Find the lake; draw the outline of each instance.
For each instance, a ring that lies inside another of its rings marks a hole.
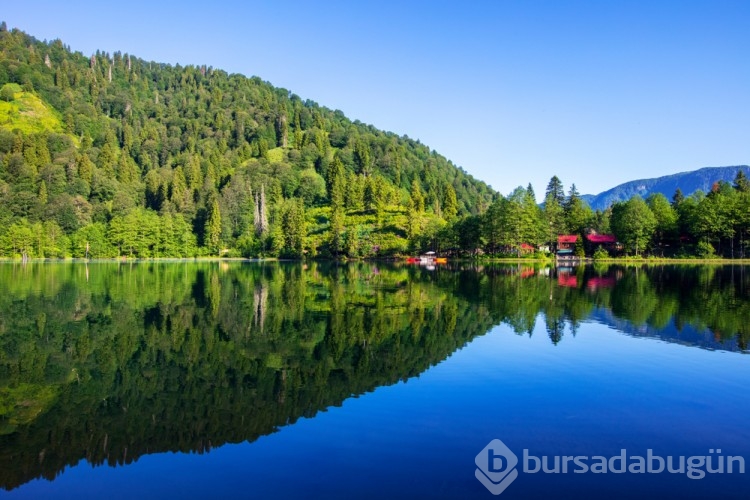
[[[0,496],[10,498],[194,498],[217,497],[290,498],[494,498],[491,489],[503,498],[747,498],[750,481],[744,467],[750,456],[750,268],[739,266],[578,267],[554,269],[521,265],[425,267],[367,263],[343,265],[320,263],[214,262],[60,263],[0,264]]]

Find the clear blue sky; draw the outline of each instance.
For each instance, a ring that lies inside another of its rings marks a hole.
[[[41,39],[58,39],[87,55],[97,50],[127,52],[148,60],[183,64],[203,64],[263,79],[376,127],[417,138],[503,193],[531,182],[540,198],[551,175],[559,175],[567,189],[574,182],[582,193],[596,193],[622,182],[700,168],[750,163],[750,1],[509,1],[347,1],[144,2],[7,1],[0,14],[7,23]]]

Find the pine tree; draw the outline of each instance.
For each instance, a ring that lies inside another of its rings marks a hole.
[[[170,199],[175,206],[180,210],[182,210],[185,199],[185,195],[187,191],[187,184],[182,167],[175,168],[172,179],[172,186]]]
[[[39,166],[42,167],[47,164],[52,162],[52,157],[50,156],[49,149],[47,146],[47,134],[37,134],[35,143],[36,142],[35,146],[37,157],[39,161]]]
[[[334,255],[338,255],[341,253],[343,244],[344,221],[343,208],[332,208],[330,223],[330,244],[331,250]]]
[[[364,207],[364,193],[365,195],[364,184],[365,179],[363,176],[355,174],[354,172],[348,171],[346,178],[346,182],[342,185],[345,185],[345,205],[348,210],[359,211]]]
[[[94,164],[86,153],[84,153],[78,156],[77,163],[78,174],[81,179],[89,183],[92,181],[94,169]]]
[[[737,173],[734,182],[734,187],[737,191],[742,192],[750,192],[750,181],[746,176],[744,171],[740,169]]]
[[[373,210],[375,203],[375,182],[372,176],[364,178],[363,200],[364,208],[369,211]]]
[[[565,197],[564,188],[562,183],[560,179],[555,175],[550,180],[547,187],[545,194],[545,200],[551,197],[553,199],[557,201],[558,205],[563,206],[565,202]]]
[[[565,232],[565,221],[564,210],[557,198],[554,192],[548,192],[545,198],[544,214],[544,218],[546,222],[546,241],[548,242],[550,250],[554,251],[557,239],[557,237]]]
[[[294,236],[295,236],[292,247],[295,254],[301,258],[304,254],[305,239],[307,235],[306,218],[304,200],[300,198],[297,198],[295,204],[295,208],[292,219],[294,228]]]
[[[188,167],[185,173],[187,178],[188,185],[191,190],[194,191],[198,190],[203,184],[203,176],[200,162],[200,158],[196,153],[195,155],[191,155]]]
[[[40,184],[38,195],[39,201],[41,205],[46,205],[48,200],[48,195],[47,190],[46,183],[43,179]]]
[[[357,257],[357,238],[356,231],[354,227],[350,227],[346,232],[344,236],[344,251],[348,257],[353,258]]]
[[[285,204],[276,204],[273,210],[272,219],[269,230],[268,242],[270,243],[270,250],[272,254],[277,256],[281,255],[285,247],[286,238],[284,224],[284,217],[286,210]]]
[[[284,241],[284,253],[289,256],[298,257],[302,257],[304,248],[304,239],[306,235],[306,228],[304,206],[304,201],[300,198],[287,200],[282,207],[281,220],[282,237]]]
[[[367,176],[371,175],[371,153],[369,144],[363,139],[359,139],[355,146],[355,158],[358,168],[358,173]]]
[[[329,199],[333,203],[334,195],[334,183],[339,182],[338,188],[341,189],[341,193],[336,193],[336,195],[340,194],[343,195],[344,166],[338,154],[337,153],[332,162],[329,166],[326,172],[326,186]],[[344,200],[342,195],[341,200],[342,205]]]
[[[377,175],[372,179],[375,212],[376,216],[376,223],[378,227],[382,227],[383,219],[384,218],[387,200],[387,192],[386,194],[387,187],[386,182],[382,176]]]
[[[138,171],[137,166],[127,151],[123,150],[117,165],[117,179],[122,183],[126,185],[136,184],[140,176]]]
[[[572,184],[569,193],[568,197],[565,202],[564,209],[567,231],[577,234],[582,234],[586,228],[591,215],[591,210],[586,204],[580,196],[574,183]]]
[[[684,201],[684,196],[680,188],[678,187],[675,191],[675,192],[672,198],[672,205],[675,209],[676,208]]]
[[[535,192],[531,183],[530,182],[527,186],[526,191],[527,194],[534,203],[536,203],[536,197]]]
[[[412,189],[409,201],[407,217],[407,235],[413,246],[416,242],[416,238],[422,233],[422,217],[424,210],[424,199],[421,193],[421,189],[415,179],[412,184]]]
[[[458,210],[457,202],[456,193],[452,185],[447,185],[444,193],[443,208],[443,215],[446,221],[451,221],[457,216]]]
[[[210,207],[205,229],[206,241],[206,245],[211,253],[218,255],[220,251],[221,223],[221,218],[218,200],[214,197]]]
[[[425,205],[424,204],[424,197],[421,190],[419,184],[416,179],[412,181],[411,192],[411,198],[415,211],[420,214],[424,212]]]

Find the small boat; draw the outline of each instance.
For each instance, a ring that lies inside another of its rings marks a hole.
[[[431,251],[417,257],[410,257],[406,258],[406,263],[411,264],[433,265],[436,264],[443,264],[447,263],[447,258],[441,257],[436,256],[435,252]]]

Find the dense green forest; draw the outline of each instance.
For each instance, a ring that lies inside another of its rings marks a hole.
[[[424,231],[434,231],[459,216],[481,213],[492,200],[493,190],[418,141],[375,129],[254,77],[231,74],[210,67],[176,66],[145,61],[127,54],[98,52],[90,57],[72,51],[60,41],[42,42],[3,23],[0,27],[0,250],[1,256],[74,257],[234,255],[255,256],[361,256],[390,255],[407,251]]]
[[[545,333],[555,345],[575,335],[580,323],[600,311],[608,311],[607,322],[618,321],[634,326],[639,336],[646,328],[691,327],[702,335],[692,340],[685,331],[670,340],[715,349],[747,349],[750,338],[750,275],[740,266],[580,267],[573,273],[575,284],[553,270],[523,266],[464,266],[434,273],[418,267],[326,263],[294,264],[226,262],[138,263],[99,263],[87,264],[3,264],[0,268],[0,379],[0,488],[10,489],[38,476],[53,478],[67,466],[85,458],[91,464],[128,464],[143,454],[166,451],[205,452],[224,443],[251,440],[366,391],[416,376],[501,322],[520,335]]]
[[[708,194],[698,190],[686,198],[678,187],[671,200],[659,193],[650,195],[647,199],[635,196],[624,202],[617,202],[605,210],[593,211],[581,197],[574,183],[566,194],[561,180],[555,176],[550,180],[545,193],[543,207],[537,205],[532,187],[518,188],[506,197],[498,196],[483,215],[466,217],[456,222],[459,247],[463,249],[480,249],[490,254],[514,255],[520,253],[524,243],[534,247],[545,245],[554,250],[557,236],[563,234],[577,235],[579,255],[608,257],[606,250],[585,244],[585,236],[590,233],[614,234],[620,244],[618,249],[610,250],[616,255],[652,255],[660,257],[747,257],[747,245],[750,240],[750,182],[741,169],[732,184],[723,181],[715,182]]]
[[[145,61],[127,54],[97,53],[89,57],[71,51],[59,41],[44,42],[0,24],[0,256],[111,258],[121,256],[144,258],[208,256],[281,257],[384,257],[431,249],[450,255],[520,255],[525,247],[555,251],[556,236],[563,234],[614,233],[621,244],[616,253],[678,257],[745,257],[750,227],[750,185],[741,171],[733,184],[718,181],[709,192],[684,197],[678,189],[671,201],[661,194],[616,203],[605,210],[592,211],[572,184],[567,195],[559,178],[552,177],[540,206],[530,184],[503,197],[418,141],[383,132],[259,80],[203,66],[173,66]],[[602,250],[579,245],[579,254],[604,256]]]

